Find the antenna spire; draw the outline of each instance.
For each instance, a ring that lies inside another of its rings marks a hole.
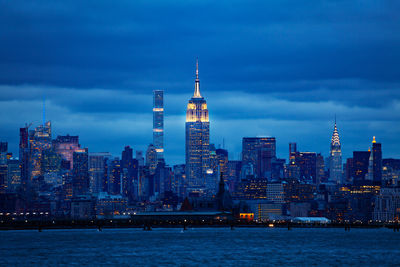
[[[194,93],[193,98],[202,98],[201,93],[200,95],[199,77],[198,62],[198,58],[196,58],[196,76],[195,85],[195,89]]]
[[[199,80],[199,75],[198,62],[198,58],[196,58],[196,80]]]

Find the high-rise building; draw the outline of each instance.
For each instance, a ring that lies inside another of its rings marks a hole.
[[[275,137],[244,137],[242,141],[242,171],[253,169],[253,174],[258,178],[265,178],[270,179],[272,172],[272,162],[276,157],[276,141]],[[245,174],[241,176],[245,178]]]
[[[228,181],[228,187],[230,192],[234,192],[236,189],[240,181],[240,175],[242,162],[238,160],[230,160],[227,165]]]
[[[372,170],[373,172],[373,179],[374,183],[381,183],[382,179],[382,148],[381,143],[377,143],[374,135],[372,143],[373,164]]]
[[[164,131],[164,114],[163,95],[164,91],[162,90],[157,90],[153,91],[153,144],[155,147],[157,154],[157,158],[159,159],[163,158],[164,148],[164,143],[163,139]]]
[[[111,158],[111,154],[107,152],[102,152],[104,153],[89,153],[88,164],[89,172],[90,188],[90,192],[93,193],[97,194],[101,192],[106,192],[107,184],[106,177],[107,179],[106,168],[106,161]]]
[[[290,144],[289,142],[289,161],[292,155],[293,154],[297,152],[297,144],[295,142],[291,142]]]
[[[136,159],[138,162],[138,166],[143,167],[141,166],[145,166],[145,160],[143,156],[143,151],[136,151]]]
[[[336,122],[335,120],[334,130],[332,136],[330,148],[330,154],[329,177],[330,181],[334,182],[338,184],[343,183],[342,178],[342,158],[341,145],[339,137],[338,129],[337,128]]]
[[[207,173],[209,171],[210,165],[209,161],[210,157],[209,146],[209,129],[210,131],[209,113],[207,107],[206,100],[200,95],[200,87],[198,66],[198,62],[196,62],[196,74],[194,95],[188,102],[186,116],[186,151],[185,155],[186,161],[186,174],[189,188],[205,188]]]
[[[137,192],[138,166],[138,161],[135,159],[133,159],[133,149],[126,145],[124,151],[122,151],[121,166],[124,175],[122,177],[122,195],[126,197],[131,201],[135,199],[137,196]],[[126,171],[126,176],[125,174]]]
[[[184,164],[179,164],[181,165],[174,165],[173,168],[173,175],[171,184],[172,188],[172,191],[180,197],[183,198],[185,195],[186,197],[186,190],[187,184],[186,180],[185,169],[186,169]]]
[[[70,168],[68,169],[72,169],[73,165],[73,155],[74,151],[76,151],[80,149],[79,138],[79,136],[73,136],[67,135],[65,136],[57,136],[57,138],[53,141],[53,145],[54,149],[57,153],[61,155],[62,159],[69,162]]]
[[[296,152],[295,159],[294,164],[295,162],[295,166],[298,166],[299,170],[299,179],[303,182],[315,184],[317,183],[317,154],[314,152]]]
[[[0,165],[6,165],[7,163],[7,159],[8,143],[6,142],[0,142]]]
[[[320,184],[320,183],[324,182],[325,178],[325,164],[324,157],[319,153],[318,152],[316,159],[316,184]]]
[[[221,149],[216,149],[216,153],[219,169],[220,174],[222,173],[222,176],[226,184],[228,181],[228,151],[225,149],[223,149],[219,148]]]
[[[9,159],[7,164],[8,166],[8,175],[7,173],[8,179],[8,188],[7,188],[9,192],[16,192],[17,188],[20,186],[21,182],[21,178],[20,163],[18,159]]]
[[[41,169],[42,161],[43,151],[47,150],[51,148],[52,135],[51,134],[51,122],[49,121],[41,125],[40,125],[33,130],[29,132],[30,162],[30,178],[35,179],[42,175],[42,167]]]
[[[353,158],[347,158],[345,166],[345,174],[346,180],[345,178],[345,183],[350,183],[352,182],[353,170]]]
[[[8,166],[5,164],[0,164],[0,194],[2,194],[6,193],[8,185]]]
[[[369,160],[371,151],[354,151],[353,154],[353,160],[352,173],[353,183],[358,184],[362,183],[366,180],[366,176],[368,173]]]
[[[157,152],[155,146],[152,144],[150,144],[146,152],[146,165],[149,169],[150,173],[153,175],[157,166],[158,161],[157,158]]]
[[[88,160],[88,149],[86,148],[84,149],[77,150],[73,152],[73,175],[72,179],[73,193],[74,196],[84,195],[88,193],[89,191],[89,187],[90,183],[89,183]]]
[[[121,163],[118,157],[115,157],[111,162],[110,170],[111,170],[108,183],[109,188],[108,189],[109,194],[113,195],[117,195],[121,194],[121,173],[122,175]]]
[[[29,136],[28,130],[29,126],[28,125],[24,126],[26,127],[20,128],[20,136],[19,151],[19,155],[21,174],[21,184],[26,184],[30,181],[29,174],[29,163],[30,153],[28,139],[28,134]]]

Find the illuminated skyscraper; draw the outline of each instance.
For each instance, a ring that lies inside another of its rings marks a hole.
[[[53,141],[53,146],[56,152],[57,153],[61,155],[62,159],[69,162],[70,168],[68,169],[72,169],[73,165],[73,155],[74,151],[76,151],[80,150],[79,137],[80,136],[73,136],[67,135],[65,136],[59,136],[54,140]]]
[[[335,120],[334,130],[332,136],[330,150],[330,161],[329,176],[331,181],[338,183],[342,183],[342,158],[341,145],[337,128],[336,122]]]
[[[207,172],[210,167],[209,157],[210,159],[209,142],[209,116],[206,101],[200,94],[200,87],[198,66],[198,62],[196,62],[196,74],[194,95],[189,101],[187,106],[186,121],[186,171],[188,186],[194,188],[205,188]]]
[[[374,135],[372,144],[373,162],[373,181],[378,184],[381,183],[382,179],[382,148],[381,143],[377,143]]]
[[[30,178],[35,179],[42,175],[42,170],[41,168],[43,151],[47,150],[51,148],[52,141],[51,128],[51,122],[49,121],[41,125],[40,125],[33,130],[29,132],[29,143],[31,160],[30,165]]]
[[[153,92],[153,144],[155,147],[157,154],[157,158],[159,159],[163,158],[164,146],[163,138],[164,132],[163,133],[164,119],[163,96],[163,90],[156,90],[154,91]]]

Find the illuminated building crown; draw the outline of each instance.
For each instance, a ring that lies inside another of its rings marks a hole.
[[[209,122],[209,117],[207,105],[206,100],[200,95],[199,81],[198,60],[196,62],[196,70],[195,89],[193,97],[190,99],[188,105],[187,104],[186,122]]]
[[[335,121],[334,130],[332,135],[331,144],[331,149],[334,148],[339,148],[340,150],[341,145],[338,131],[337,126]]]

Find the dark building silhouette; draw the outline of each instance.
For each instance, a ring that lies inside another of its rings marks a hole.
[[[122,172],[121,168],[121,164],[119,159],[118,157],[113,160],[112,159],[110,168],[111,172],[109,176],[109,180],[108,189],[109,194],[113,195],[117,195],[121,194],[121,172]]]
[[[232,211],[233,205],[232,199],[230,194],[229,191],[226,190],[225,186],[224,177],[223,179],[223,174],[222,172],[220,176],[219,187],[218,192],[216,197],[217,203],[217,210],[220,211]]]
[[[21,172],[21,182],[24,186],[26,184],[30,181],[29,174],[29,155],[28,130],[28,126],[27,126],[23,128],[20,128],[20,133],[19,152],[19,156]]]
[[[352,181],[353,171],[353,158],[347,158],[345,166],[345,171],[346,181],[344,182],[349,183],[353,182]]]
[[[246,137],[242,139],[242,173],[253,168],[253,173],[247,173],[250,175],[254,174],[256,178],[271,178],[272,165],[272,161],[276,158],[276,142],[275,137]],[[243,178],[247,176],[242,174]]]
[[[352,172],[353,184],[357,184],[365,182],[367,173],[368,173],[369,160],[371,151],[354,151],[353,154],[353,163]]]
[[[382,148],[381,143],[377,143],[375,140],[375,136],[374,136],[372,145],[373,161],[373,181],[378,184],[382,182]]]
[[[218,163],[219,171],[221,173],[222,173],[224,181],[227,182],[228,180],[228,151],[220,148],[221,149],[216,149],[216,155]]]
[[[6,142],[0,142],[0,153],[7,153],[8,149],[8,143]]]
[[[89,183],[88,160],[88,149],[86,148],[84,149],[77,150],[73,152],[73,175],[72,180],[73,192],[73,196],[77,196],[87,194],[89,191]]]
[[[317,182],[317,154],[314,152],[296,152],[294,158],[294,162],[295,166],[297,166],[299,170],[299,178],[301,181],[316,184]]]
[[[122,176],[122,195],[128,197],[129,201],[133,201],[137,196],[136,190],[137,188],[138,170],[139,166],[138,165],[138,160],[134,159],[133,158],[133,149],[128,146],[127,145],[122,153],[121,164],[122,171],[127,173]]]

